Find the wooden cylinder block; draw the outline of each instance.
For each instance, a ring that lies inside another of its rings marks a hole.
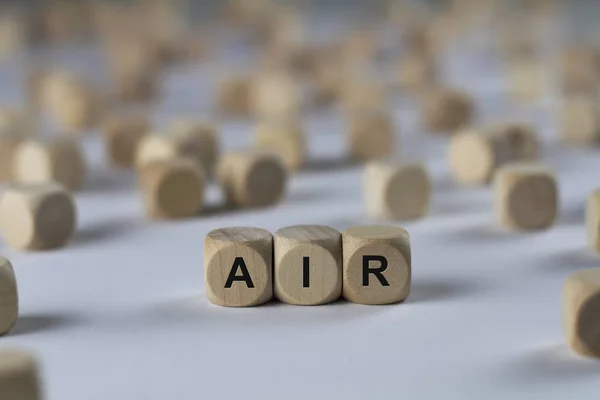
[[[422,117],[424,125],[428,130],[434,133],[452,133],[465,126],[471,121],[474,115],[474,105],[470,96],[466,93],[458,90],[450,89],[436,89],[424,96],[424,102],[422,106]]]
[[[374,159],[381,158],[391,155],[396,151],[397,144],[396,133],[396,127],[391,115],[381,110],[358,110],[349,115],[349,151],[351,158],[362,161],[366,161]]]
[[[431,182],[424,165],[417,163],[411,163],[388,160],[383,161],[374,161],[368,164],[365,168],[363,185],[365,202],[368,214],[374,218],[386,218],[406,220],[421,218],[428,212],[431,192]]]
[[[130,168],[134,165],[136,150],[139,144],[148,133],[150,128],[150,124],[147,117],[139,115],[116,115],[109,118],[106,122],[103,130],[106,153],[111,164],[116,167],[121,168]]]
[[[16,323],[18,318],[19,304],[17,284],[13,267],[9,260],[4,257],[0,257],[0,336],[9,333]]]
[[[510,229],[525,230],[540,230],[548,228],[554,223],[558,210],[558,193],[554,175],[543,166],[532,163],[512,163],[504,166],[497,171],[494,178],[495,206],[497,218],[500,225]]]
[[[83,185],[86,172],[86,166],[83,151],[75,141],[64,138],[58,138],[45,141],[28,140],[20,144],[15,150],[13,162],[13,169],[16,181],[29,183],[57,181],[69,190],[77,190]]]
[[[222,115],[234,117],[247,117],[251,114],[253,109],[252,100],[252,79],[248,76],[238,75],[240,76],[233,75],[221,80],[218,87],[216,96],[217,108]]]
[[[72,237],[75,230],[77,216],[75,202],[71,194],[66,191],[62,186],[55,183],[32,183],[28,184],[15,184],[9,185],[0,200],[0,232],[9,245],[15,248],[23,250],[42,250],[63,247]]]
[[[258,118],[267,120],[274,119],[297,119],[301,113],[302,109],[302,93],[299,85],[291,74],[274,72],[264,73],[255,78],[251,90],[251,103],[255,114]]]
[[[204,256],[204,273],[205,289],[208,300],[217,305],[233,307],[244,307],[260,305],[271,300],[273,296],[273,237],[270,232],[263,229],[247,227],[235,227],[230,228],[223,228],[212,231],[206,236]]]
[[[274,204],[280,201],[284,195],[287,184],[287,173],[284,165],[279,156],[267,151],[240,151],[227,154],[221,159],[218,169],[218,180],[223,188],[228,204],[237,207],[247,208],[262,207]]]
[[[305,225],[282,228],[277,231],[274,236],[274,289],[275,297],[286,303],[300,305],[317,305],[329,303],[340,297],[342,290],[342,258],[341,235],[337,230],[325,226]]]
[[[13,349],[0,350],[0,393],[3,399],[10,400],[42,400],[42,387],[41,380],[39,376],[39,367],[36,359],[34,355],[26,351]]]
[[[531,127],[520,124],[501,124],[482,129],[464,129],[452,137],[449,147],[449,162],[452,174],[457,182],[466,185],[478,185],[490,183],[496,170],[502,165],[512,161],[533,161],[538,157],[539,149],[539,142],[535,133]]]
[[[257,125],[255,132],[255,142],[257,147],[263,149],[272,151],[278,154],[289,171],[296,171],[304,164],[306,157],[306,140],[303,128],[299,122],[295,120],[269,120]]]
[[[212,175],[220,154],[220,148],[217,128],[210,123],[183,119],[179,119],[172,122],[168,130],[169,134],[172,138],[178,150],[178,154],[185,157],[189,157],[200,164],[208,175]]]
[[[411,259],[410,240],[408,232],[402,228],[394,226],[359,226],[350,228],[342,233],[343,259],[343,296],[350,301],[362,304],[392,304],[403,300],[410,294],[411,278]]]
[[[597,100],[586,97],[577,96],[568,98],[564,102],[561,117],[559,131],[560,137],[563,142],[570,145],[581,146],[596,145],[600,143],[600,107]]]
[[[148,216],[157,219],[177,219],[191,217],[199,213],[204,203],[204,196],[205,176],[200,166],[192,160],[181,158],[172,158],[174,159],[155,161],[144,166],[140,171],[140,180],[142,193]]]
[[[600,252],[600,189],[596,189],[590,194],[587,201],[586,210],[586,216],[587,234],[589,247],[596,252]]]
[[[600,358],[600,325],[598,322],[598,316],[600,312],[600,268],[579,270],[568,277],[564,284],[563,307],[563,319],[566,342],[571,349],[578,354],[590,357]]]

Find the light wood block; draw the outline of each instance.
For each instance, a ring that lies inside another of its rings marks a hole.
[[[600,143],[600,107],[597,100],[586,97],[579,96],[567,98],[564,102],[560,119],[559,135],[563,143],[575,146],[583,146],[596,145]]]
[[[327,226],[309,225],[301,225],[282,228],[274,234],[274,289],[275,297],[283,302],[298,305],[319,305],[329,303],[339,298],[342,292],[342,255],[341,234],[336,230]]]
[[[34,135],[35,131],[35,122],[32,117],[22,110],[9,108],[0,109],[0,131],[8,131],[12,132],[16,135],[27,137]]]
[[[219,138],[216,126],[208,122],[198,121],[187,119],[179,119],[173,121],[170,125],[168,131],[176,148],[179,155],[193,159],[201,165],[209,176],[213,174],[218,159],[220,155],[220,147]]]
[[[216,98],[216,106],[222,115],[232,117],[247,117],[251,115],[253,110],[252,99],[252,77],[241,75],[232,75],[221,80],[217,89]]]
[[[364,196],[367,212],[372,218],[381,219],[392,219],[409,220],[421,218],[426,215],[429,209],[431,190],[431,180],[424,164],[405,162],[395,160],[371,161],[365,168],[363,178],[363,186]]]
[[[561,88],[564,94],[571,96],[582,96],[597,99],[599,94],[600,72],[597,67],[596,52],[592,49],[584,47],[572,47],[565,50],[559,61],[559,81],[562,85]]]
[[[142,139],[147,135],[150,129],[150,124],[147,117],[139,115],[115,115],[106,120],[103,131],[106,153],[110,163],[117,168],[131,168],[135,162],[135,156],[137,148]]]
[[[273,237],[271,233],[263,229],[248,227],[232,227],[214,230],[207,234],[205,241],[204,262],[204,277],[206,294],[209,301],[220,306],[237,307],[244,307],[260,305],[271,300],[273,296]]]
[[[395,226],[380,226],[375,225],[351,227],[342,233],[343,263],[343,296],[350,301],[362,304],[389,304],[402,301],[409,295],[411,282],[411,261],[410,238],[408,232],[402,228]]]
[[[235,207],[248,208],[263,207],[275,204],[283,198],[287,185],[287,174],[286,169],[280,157],[268,151],[254,150],[228,153],[220,160],[217,173],[217,178],[225,193],[228,204]]]
[[[547,94],[546,90],[549,83],[546,74],[546,66],[541,62],[543,61],[530,58],[526,58],[517,60],[510,65],[509,72],[509,85],[511,94],[516,100],[524,102],[533,102],[538,101]]]
[[[395,122],[390,114],[382,110],[357,110],[349,115],[348,147],[351,158],[362,161],[366,161],[381,158],[392,155],[396,151],[397,143]]]
[[[183,158],[175,158],[167,160],[159,160],[148,164],[140,169],[140,179],[141,189],[147,214],[150,218],[161,219],[178,219],[191,217],[199,213],[204,203],[204,196],[205,178],[203,170],[198,164],[191,160]]]
[[[434,84],[438,77],[434,62],[430,58],[423,54],[419,53],[405,54],[399,61],[397,69],[397,83],[400,90],[418,94],[423,92]]]
[[[486,128],[466,128],[452,136],[449,147],[449,164],[454,179],[459,183],[465,185],[481,185],[490,183],[496,170],[501,166],[509,162],[518,161],[532,161],[538,158],[539,152],[539,141],[534,130],[526,125],[509,123],[492,125]]]
[[[14,177],[14,155],[17,148],[24,140],[23,136],[17,133],[13,130],[5,129],[0,128],[0,181],[11,181]]]
[[[33,354],[23,350],[11,349],[5,349],[0,351],[0,398],[8,400],[40,400],[43,398],[42,391],[42,384],[39,375],[39,366],[36,358]]]
[[[600,188],[592,192],[587,199],[586,210],[586,215],[587,235],[589,247],[595,251],[600,253]]]
[[[255,144],[257,148],[273,151],[279,155],[284,163],[287,169],[291,171],[296,171],[305,163],[307,150],[305,133],[302,126],[298,120],[269,120],[258,124],[255,130]]]
[[[567,278],[564,285],[563,300],[563,322],[566,342],[571,349],[578,354],[590,357],[600,358],[600,326],[598,323],[598,316],[600,312],[600,268],[594,268],[581,270],[574,273]]]
[[[533,163],[511,163],[504,166],[497,171],[494,178],[494,190],[496,214],[499,224],[509,229],[522,230],[540,230],[549,228],[555,221],[558,208],[558,197],[556,181],[553,174],[543,166]]]
[[[63,247],[69,242],[75,231],[77,215],[75,201],[71,194],[60,185],[55,183],[27,183],[23,184],[12,184],[8,186],[0,200],[0,232],[9,245],[19,250],[42,250]]]
[[[281,119],[296,119],[300,116],[302,109],[302,94],[300,86],[291,74],[273,71],[263,73],[255,77],[251,88],[251,104],[253,108],[255,116],[262,120]]]
[[[17,284],[13,267],[9,260],[4,257],[0,257],[0,336],[9,333],[16,323],[18,318],[19,304]]]
[[[16,181],[29,183],[57,181],[69,190],[76,190],[82,187],[86,173],[86,165],[83,152],[78,143],[67,138],[56,138],[48,140],[28,140],[20,144],[15,150],[13,161],[13,170]]]
[[[387,97],[383,82],[375,79],[347,76],[346,77],[341,93],[341,101],[342,105],[347,112],[352,113],[356,110],[369,109],[383,109],[386,107]],[[345,75],[353,75],[349,71]]]
[[[474,116],[475,109],[472,99],[467,93],[453,89],[441,88],[443,89],[434,89],[424,96],[422,107],[422,117],[424,126],[430,131],[434,133],[446,133],[450,134],[468,125]]]

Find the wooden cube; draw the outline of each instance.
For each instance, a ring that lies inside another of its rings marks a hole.
[[[278,72],[267,72],[255,77],[251,90],[251,104],[255,114],[258,118],[267,120],[274,119],[297,119],[301,113],[302,109],[302,94],[298,83],[291,74]]]
[[[595,251],[600,253],[600,189],[596,189],[590,194],[587,201],[586,210],[586,214],[587,234],[589,247]]]
[[[397,82],[399,89],[413,93],[420,93],[435,83],[437,79],[437,73],[434,62],[430,58],[423,54],[419,53],[411,53],[403,56],[400,61],[397,68]]]
[[[581,146],[596,145],[600,143],[600,108],[597,100],[586,97],[577,96],[568,98],[564,102],[560,122],[559,134],[562,141],[567,144],[577,146]]]
[[[380,80],[357,77],[345,77],[345,82],[341,92],[341,99],[342,105],[350,114],[355,110],[370,109],[382,109],[386,107],[386,94],[384,85]]]
[[[223,116],[237,117],[247,117],[251,114],[253,109],[252,100],[252,77],[241,75],[232,75],[221,80],[217,89],[216,100],[217,108]]]
[[[35,356],[27,351],[14,349],[5,349],[0,352],[0,393],[2,399],[11,400],[42,400],[42,387],[41,380],[39,376],[39,367]]]
[[[13,170],[17,181],[27,183],[56,181],[69,190],[77,190],[84,184],[86,170],[86,166],[83,152],[77,142],[64,138],[56,138],[43,141],[39,140],[29,140],[22,143],[15,149]]]
[[[458,90],[445,88],[434,89],[424,96],[424,101],[422,105],[422,118],[425,128],[434,133],[453,133],[469,124],[474,116],[474,106],[473,101],[467,93]]]
[[[13,160],[16,149],[23,141],[24,137],[13,130],[5,129],[0,128],[0,181],[11,181],[14,177],[14,162]]]
[[[195,162],[204,169],[207,174],[212,174],[219,154],[219,146],[215,128],[210,125],[198,122],[183,120],[176,121],[169,127],[167,135],[154,134],[145,136],[140,142],[136,151],[136,163],[139,168],[158,160],[166,160],[174,158],[189,158]]]
[[[16,279],[13,267],[10,261],[4,257],[0,257],[0,336],[9,333],[16,323],[18,318],[19,303]]]
[[[509,229],[522,230],[541,230],[550,227],[556,219],[558,208],[558,197],[556,181],[553,174],[543,166],[533,163],[511,163],[504,166],[497,171],[494,178],[495,204],[496,213],[499,224]]]
[[[301,225],[282,228],[274,234],[274,289],[275,297],[281,301],[289,304],[304,305],[317,305],[329,303],[339,298],[342,292],[342,255],[341,234],[336,230],[327,226],[309,225]]]
[[[357,160],[364,161],[381,158],[394,154],[397,144],[395,122],[390,114],[382,110],[377,110],[371,109],[352,112],[349,116],[348,144],[350,157]]]
[[[248,227],[233,227],[214,230],[207,234],[205,241],[204,262],[204,277],[206,294],[209,301],[220,306],[241,307],[256,306],[270,301],[273,296],[273,237],[270,232],[263,229]]]
[[[545,94],[546,89],[545,85],[549,85],[545,71],[546,65],[542,64],[542,61],[530,58],[518,59],[510,66],[509,75],[509,82],[510,92],[515,99],[524,102],[531,102],[540,100]]]
[[[285,194],[287,183],[287,174],[286,169],[280,157],[268,151],[253,150],[251,151],[240,151],[227,154],[220,160],[217,173],[217,178],[223,189],[228,204],[235,207],[248,208],[263,207],[275,204],[281,200]]]
[[[136,150],[139,144],[148,133],[150,128],[150,124],[147,117],[139,115],[114,115],[107,120],[103,130],[106,153],[110,163],[117,168],[130,168],[134,165]]]
[[[466,185],[480,185],[490,183],[495,172],[499,167],[509,162],[518,161],[532,161],[538,158],[539,150],[539,141],[535,132],[531,127],[521,124],[508,123],[510,124],[498,124],[483,128],[469,128],[461,130],[451,138],[449,149],[449,162],[451,171],[454,178],[458,183]]]
[[[191,160],[183,158],[173,158],[173,159],[153,161],[140,169],[140,185],[148,217],[158,219],[178,219],[191,217],[199,213],[204,203],[204,194],[205,178],[203,170],[198,164]]]
[[[255,133],[255,143],[257,148],[270,150],[278,154],[289,171],[297,171],[305,162],[307,154],[305,133],[300,123],[296,120],[269,120],[259,124],[256,128]]]
[[[72,237],[75,230],[77,217],[75,201],[71,194],[58,184],[45,182],[46,183],[22,183],[9,185],[0,200],[0,232],[8,244],[15,248],[23,250],[41,250],[57,248],[65,246]]]
[[[600,335],[600,329],[598,323],[598,316],[600,312],[600,268],[593,268],[578,271],[569,276],[566,280],[564,285],[563,310],[563,319],[566,343],[575,352],[582,355],[590,357],[600,358],[600,342],[598,338]]]
[[[425,166],[420,163],[403,162],[394,160],[385,160],[370,162],[365,168],[363,182],[364,197],[367,211],[372,218],[386,218],[406,220],[421,218],[427,214],[429,207],[431,191],[431,182]]]
[[[584,47],[572,47],[565,50],[559,61],[559,79],[563,93],[567,95],[583,96],[597,99],[599,94],[599,81],[600,75],[597,66],[597,56],[594,50]]]
[[[411,282],[411,257],[410,240],[408,232],[402,228],[395,226],[375,226],[351,227],[342,233],[343,263],[343,296],[350,301],[362,304],[389,304],[402,301],[409,295]]]

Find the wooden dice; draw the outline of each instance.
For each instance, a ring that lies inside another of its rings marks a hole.
[[[294,119],[298,118],[302,110],[302,94],[298,83],[291,74],[275,72],[261,74],[255,78],[252,87],[251,100],[254,113],[258,118],[266,120],[275,119]]]
[[[4,129],[0,128],[0,181],[11,181],[14,177],[14,162],[13,160],[16,149],[23,141],[23,136],[14,130],[8,128]]]
[[[598,268],[580,270],[574,273],[567,278],[564,285],[563,310],[563,319],[566,342],[571,349],[575,352],[582,355],[591,357],[600,358],[600,326],[598,323],[598,316],[600,312],[600,269]]]
[[[28,183],[56,181],[69,190],[77,190],[83,185],[86,172],[86,166],[83,153],[77,142],[66,138],[58,138],[43,141],[31,140],[23,142],[16,148],[13,159],[13,167],[14,177],[16,181]]]
[[[449,147],[449,159],[450,169],[454,178],[458,183],[466,185],[480,185],[489,183],[497,169],[501,166],[512,161],[533,161],[538,157],[539,149],[539,142],[537,136],[531,127],[520,124],[510,123],[493,125],[486,128],[469,128],[461,130],[452,137]]]
[[[223,189],[228,204],[234,207],[247,208],[263,207],[274,204],[281,200],[286,190],[287,182],[287,174],[286,169],[279,156],[271,152],[257,150],[228,153],[220,160],[217,173],[217,178]]]
[[[147,164],[157,160],[163,160],[182,157],[191,159],[204,169],[208,175],[212,174],[217,159],[219,155],[219,145],[216,133],[216,129],[211,125],[205,123],[186,120],[177,120],[172,123],[168,130],[168,134],[164,135],[154,134],[148,135],[141,140],[136,151],[136,163],[138,167],[142,167]]]
[[[134,165],[136,150],[140,142],[149,133],[150,125],[148,118],[140,115],[116,115],[109,118],[106,122],[103,130],[106,153],[110,163],[117,168],[130,168]]]
[[[597,189],[590,194],[587,201],[586,210],[586,219],[588,243],[590,248],[597,252],[600,252],[600,189]]]
[[[42,250],[63,247],[72,238],[76,224],[76,207],[73,197],[60,184],[44,182],[46,183],[23,183],[9,185],[0,200],[0,232],[8,244],[15,248],[23,250]]]
[[[205,241],[204,264],[204,273],[205,289],[208,300],[217,305],[233,307],[242,307],[253,306],[265,303],[273,298],[273,237],[270,232],[259,228],[243,227],[236,228],[224,228],[211,231],[206,237]]]
[[[140,171],[140,186],[147,214],[150,218],[161,219],[179,219],[193,216],[199,214],[204,202],[204,194],[205,178],[203,170],[198,164],[191,160],[183,158],[175,158],[166,160],[157,160],[142,167]]]
[[[0,336],[8,333],[13,328],[17,321],[18,317],[19,305],[17,285],[14,271],[12,265],[9,260],[3,257],[0,257]]]
[[[341,236],[340,232],[326,226],[308,225],[292,226],[280,229],[274,234],[274,289],[275,297],[285,303],[300,305],[318,305],[331,302],[340,297],[342,290],[342,257]]]
[[[359,226],[350,228],[342,233],[343,259],[343,296],[350,301],[362,304],[389,304],[402,301],[409,295],[411,283],[411,254],[409,234],[403,228],[391,226]]]
[[[381,219],[385,218],[407,220],[423,217],[429,209],[431,190],[431,182],[424,165],[417,163],[404,162],[392,160],[372,161],[365,168],[363,179],[363,191],[367,212],[371,217]]]
[[[273,151],[279,155],[287,169],[291,171],[296,171],[304,164],[306,157],[306,140],[303,128],[297,120],[286,120],[268,120],[258,124],[255,130],[255,143],[257,148]]]
[[[232,75],[221,80],[217,89],[216,98],[216,106],[222,115],[232,117],[247,117],[251,114],[253,109],[252,102],[252,77],[243,75]]]
[[[553,174],[543,166],[532,163],[512,163],[504,166],[497,171],[494,180],[494,197],[496,214],[499,224],[509,229],[524,230],[541,230],[550,227],[556,219],[558,207],[558,196],[556,183]]]
[[[352,112],[349,116],[348,145],[350,157],[356,160],[365,161],[385,157],[391,155],[396,151],[397,143],[395,122],[390,114],[382,110],[369,109],[359,110]]]
[[[465,126],[471,121],[474,116],[474,106],[473,101],[467,93],[458,90],[445,88],[431,89],[423,98],[422,111],[422,118],[424,126],[431,132],[436,133],[452,133]]]
[[[592,99],[585,97],[567,97],[564,102],[560,119],[559,134],[562,141],[567,144],[575,146],[584,146],[597,145],[600,141],[600,109],[597,99]]]
[[[0,350],[0,395],[2,399],[11,400],[42,400],[42,387],[41,380],[39,376],[39,367],[36,359],[34,355],[26,351],[13,349]]]

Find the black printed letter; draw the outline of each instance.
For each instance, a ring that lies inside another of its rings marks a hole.
[[[247,268],[243,258],[241,257],[236,257],[226,282],[225,288],[231,288],[234,281],[245,281],[248,288],[254,288],[254,285]],[[242,275],[238,276],[237,274],[238,268],[241,269]]]
[[[309,266],[310,268],[309,261],[309,257],[303,257],[303,287],[306,288],[310,287],[310,278],[309,271],[310,273]]]
[[[387,269],[388,265],[387,259],[383,256],[369,255],[364,255],[363,258],[363,286],[369,286],[369,274],[374,274],[380,282],[382,286],[390,286],[388,282],[382,273]],[[377,261],[381,264],[379,268],[370,268],[369,265],[370,261]]]

